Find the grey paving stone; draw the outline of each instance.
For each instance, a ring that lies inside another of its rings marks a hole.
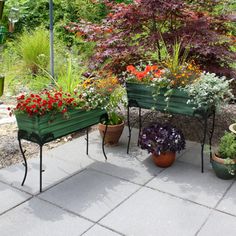
[[[43,172],[43,189],[47,188],[59,182],[77,172],[83,169],[91,163],[94,162],[87,158],[86,154],[81,155],[77,159],[70,155],[65,152],[61,151],[60,154],[61,158],[58,157],[49,153],[45,153],[43,156],[43,168],[46,172]],[[35,194],[39,192],[39,157],[28,160],[28,174],[24,186],[20,186],[24,176],[24,166],[21,164],[17,164],[6,168],[0,169],[0,180],[32,194]]]
[[[234,217],[220,212],[214,211],[207,221],[206,223],[200,231],[198,235],[199,236],[210,236],[212,235],[217,236],[221,236],[225,235],[230,236],[235,236],[236,234],[236,218]]]
[[[179,199],[163,193],[143,187],[142,189],[137,192],[108,215],[99,222],[103,225],[109,227],[127,235],[144,236],[142,235],[155,236],[159,235],[172,236],[190,236],[195,234],[209,214],[210,210],[209,209],[184,200]]]
[[[201,147],[200,143],[193,142],[191,141],[187,141],[186,144],[186,152],[177,160],[179,161],[191,164],[197,166],[201,171]],[[213,169],[212,168],[211,166],[209,154],[206,146],[204,154],[204,169],[209,170]]]
[[[213,172],[207,170],[203,173],[195,166],[185,163],[177,162],[172,166],[167,169],[148,183],[147,186],[166,192],[173,194],[180,197],[185,198],[190,200],[207,206],[212,207],[216,206],[217,202],[221,199],[232,181],[228,181],[222,180],[217,178]]]
[[[66,236],[64,235],[73,236],[77,236],[85,232],[88,228],[92,226],[92,223],[88,221],[77,216],[73,215],[50,204],[38,199],[34,198],[19,206],[13,210],[8,212],[0,217],[0,235],[3,236]]]
[[[85,236],[118,236],[121,235],[117,233],[106,228],[99,225],[95,225],[84,234],[82,235]]]
[[[123,200],[137,190],[139,186],[107,175],[90,170],[86,170],[72,177],[64,182],[41,194],[40,197],[58,205],[66,209],[70,210],[79,214],[85,217],[94,221],[98,220],[119,204]]]
[[[31,195],[25,193],[15,189],[12,187],[8,185],[4,184],[0,182],[0,214],[12,208],[25,201],[31,197]]]
[[[234,182],[234,183],[231,187],[227,193],[221,201],[217,208],[218,209],[222,211],[230,213],[236,216],[236,182]],[[225,181],[227,181],[226,179]]]

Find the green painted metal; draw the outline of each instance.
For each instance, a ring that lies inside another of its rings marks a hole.
[[[69,117],[68,119],[64,118],[62,114],[60,113],[53,115],[50,113],[46,114],[43,116],[29,116],[26,114],[17,114],[16,117],[18,127],[20,132],[24,139],[41,144],[51,141],[66,135],[84,128],[90,127],[92,125],[99,123],[102,115],[106,114],[105,110],[97,109],[87,111],[83,110],[72,110],[68,112]]]
[[[189,97],[187,93],[179,89],[173,89],[173,93],[172,93],[168,102],[165,99],[167,98],[163,95],[167,92],[167,89],[162,89],[160,90],[160,94],[154,100],[153,95],[154,89],[151,87],[147,85],[134,83],[126,83],[127,94],[129,103],[131,106],[144,108],[146,109],[150,109],[154,108],[159,111],[163,112],[167,112],[175,114],[180,114],[190,116],[196,116],[204,114],[207,112],[207,109],[201,110],[197,110],[193,108],[194,104],[189,103],[188,105],[187,103]]]
[[[0,75],[0,96],[4,95],[3,94],[4,88],[4,81],[5,77]]]

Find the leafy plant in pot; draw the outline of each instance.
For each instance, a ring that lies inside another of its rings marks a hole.
[[[120,85],[118,80],[111,72],[107,71],[106,72],[102,71],[98,71],[95,75],[90,74],[86,80],[84,80],[82,84],[80,84],[79,88],[82,92],[82,96],[91,103],[94,104],[98,103],[103,105],[101,107],[107,112],[107,116],[102,119],[98,127],[100,133],[103,138],[105,132],[106,133],[104,141],[106,145],[107,144],[113,145],[118,143],[120,137],[123,131],[124,125],[124,119],[122,115],[118,112],[121,111],[121,105],[126,105],[127,101],[126,96],[126,90]]]
[[[219,144],[218,150],[218,154],[216,154],[213,156],[211,161],[213,169],[218,177],[222,179],[230,179],[234,178],[235,174],[236,166],[236,134],[228,132],[224,132],[226,133],[221,137]]]
[[[167,167],[171,166],[174,162],[176,157],[176,152],[179,152],[185,148],[185,139],[182,131],[167,123],[163,124],[158,123],[154,123],[143,129],[140,135],[139,139],[139,143],[142,149],[147,149],[148,153],[152,153],[152,157],[156,165],[160,167]]]
[[[121,86],[119,85],[111,94],[109,98],[109,100],[105,107],[105,109],[107,112],[107,119],[102,120],[98,127],[101,136],[103,137],[105,132],[105,144],[114,145],[116,145],[119,141],[119,140],[124,128],[124,117],[119,113],[121,110],[121,105],[126,106],[127,103],[125,89]]]

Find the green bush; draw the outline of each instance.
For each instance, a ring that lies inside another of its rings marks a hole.
[[[224,134],[225,135],[221,137],[219,145],[219,151],[218,149],[221,158],[225,159],[229,158],[232,159],[236,159],[236,135],[232,133],[227,132]]]
[[[33,73],[31,74],[36,74],[38,73],[40,68],[46,69],[48,67],[49,63],[50,52],[49,49],[49,36],[47,31],[41,28],[40,28],[32,32],[26,32],[26,31],[19,37],[18,48],[18,52],[24,62],[26,67]]]

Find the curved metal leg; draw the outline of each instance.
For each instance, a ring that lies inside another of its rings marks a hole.
[[[207,119],[209,118],[205,117],[204,118],[204,132],[202,141],[201,146],[201,171],[203,174],[204,170],[204,149],[206,137],[207,129]]]
[[[107,131],[108,125],[106,125],[103,137],[102,144],[102,148],[103,154],[106,160],[107,160],[107,157],[105,151],[105,138]]]
[[[131,133],[130,118],[130,108],[128,104],[127,115],[127,117],[128,131],[129,132],[128,137],[127,154],[129,154],[129,150],[131,138]]]
[[[23,186],[27,176],[28,168],[27,161],[25,155],[25,151],[23,151],[21,143],[21,139],[19,137],[18,142],[19,140],[19,145],[21,153],[23,157],[24,161],[23,165],[25,166],[25,172],[23,180],[21,184],[21,186]]]
[[[210,132],[209,140],[210,150],[210,161],[212,157],[212,138],[214,133],[215,121],[215,111],[214,109],[212,116],[212,126]]]
[[[142,122],[141,111],[141,107],[139,107],[139,130],[138,139],[137,146],[139,146],[139,139],[142,127]]]

